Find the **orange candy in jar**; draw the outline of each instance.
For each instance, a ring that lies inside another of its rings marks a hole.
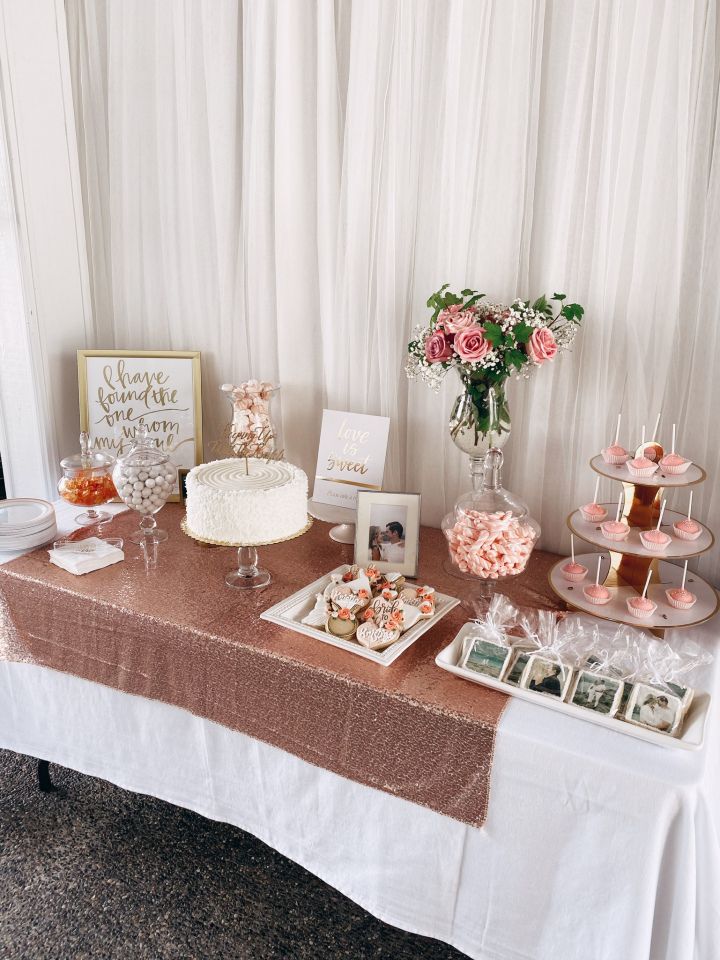
[[[86,473],[81,473],[73,477],[63,477],[59,485],[59,492],[62,498],[71,504],[90,507],[104,504],[113,499],[118,495],[111,476],[104,473],[98,475],[93,470]]]
[[[112,477],[112,471],[115,464],[114,457],[98,451],[91,451],[89,435],[84,431],[80,436],[80,452],[65,458],[60,462],[64,473],[58,485],[58,492],[65,501],[73,505],[87,507],[87,510],[75,517],[75,521],[81,525],[93,525],[109,520],[111,515],[105,511],[97,511],[95,507],[105,504],[117,497],[117,492]]]

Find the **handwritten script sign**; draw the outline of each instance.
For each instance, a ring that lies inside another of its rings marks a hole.
[[[355,509],[357,505],[357,491],[361,489],[380,490],[382,485],[389,428],[389,418],[328,410],[324,410],[313,496],[314,501]]]
[[[138,354],[130,355],[119,352],[79,351],[81,418],[97,449],[119,457],[124,456],[133,444],[136,426],[143,421],[160,449],[167,453],[177,467],[190,468],[199,462],[198,450],[201,458],[201,424],[196,422],[196,412],[199,408],[199,354],[165,355]]]

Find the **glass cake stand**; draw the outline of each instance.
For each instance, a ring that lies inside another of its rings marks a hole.
[[[298,531],[290,536],[274,540],[258,541],[252,544],[222,541],[201,537],[192,532],[188,526],[186,516],[181,522],[181,528],[186,535],[199,542],[216,546],[237,547],[237,567],[226,574],[225,581],[227,586],[235,589],[250,590],[264,587],[272,582],[272,576],[269,571],[258,566],[258,554],[257,547],[284,542],[300,537],[308,531],[312,524],[312,517],[308,516],[306,525]]]

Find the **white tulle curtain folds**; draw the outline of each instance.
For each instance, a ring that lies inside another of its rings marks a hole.
[[[405,345],[412,328],[426,319],[426,296],[443,282],[482,289],[496,301],[562,289],[587,307],[585,327],[571,355],[511,388],[513,435],[507,454],[506,484],[528,500],[549,548],[567,548],[566,513],[593,492],[587,460],[609,436],[624,391],[625,442],[639,443],[640,427],[663,410],[662,439],[676,420],[683,452],[707,467],[711,481],[698,490],[697,509],[720,531],[720,447],[716,422],[720,325],[720,165],[717,161],[718,24],[713,0],[586,0],[316,0],[122,0],[66,0],[98,346],[202,349],[204,356],[206,436],[212,437],[229,415],[217,385],[253,376],[281,382],[281,420],[287,454],[312,474],[322,406],[390,416],[392,422],[386,488],[423,492],[423,520],[436,525],[466,482],[467,461],[448,441],[447,420],[456,384],[448,382],[439,396],[403,378]],[[717,577],[720,567],[715,553],[704,564]]]

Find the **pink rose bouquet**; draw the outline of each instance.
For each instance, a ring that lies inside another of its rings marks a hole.
[[[437,388],[449,369],[456,369],[472,402],[476,444],[480,435],[504,433],[510,427],[505,398],[505,383],[510,376],[528,376],[533,369],[550,361],[570,346],[583,318],[584,308],[576,303],[567,303],[565,294],[555,294],[548,299],[544,295],[532,302],[516,298],[510,306],[488,303],[483,294],[471,289],[455,294],[445,284],[428,299],[427,305],[433,312],[428,325],[417,327],[409,344],[406,371],[410,378],[419,377]]]

